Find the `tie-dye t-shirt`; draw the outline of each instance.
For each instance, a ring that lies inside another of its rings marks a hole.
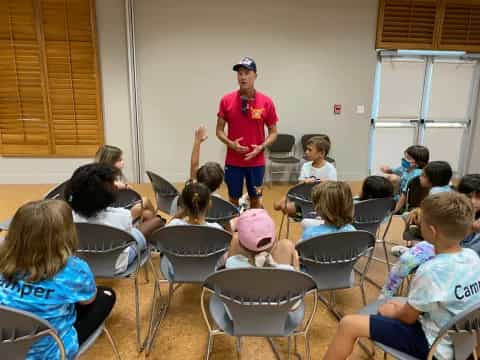
[[[400,192],[402,193],[406,193],[409,182],[416,177],[420,176],[422,174],[422,170],[417,168],[414,169],[410,171],[408,171],[404,168],[400,166],[392,170],[393,173],[398,175],[399,177],[400,175]]]
[[[89,267],[83,260],[73,256],[67,259],[67,265],[52,278],[33,283],[25,282],[21,280],[16,283],[9,283],[0,275],[0,304],[21,310],[30,312],[48,321],[57,331],[64,345],[67,359],[73,359],[78,351],[78,337],[74,325],[76,318],[75,303],[90,300],[96,293],[96,287],[94,277]],[[27,359],[60,359],[60,353],[54,340],[50,337],[45,337],[34,344],[27,355]]]
[[[456,253],[441,253],[420,266],[412,282],[408,298],[408,303],[422,313],[419,320],[430,345],[432,345],[441,328],[453,317],[474,304],[480,302],[480,274],[478,270],[480,266],[480,258],[472,249],[463,249]],[[436,358],[440,360],[453,359],[453,347],[450,339],[446,337],[440,343],[435,354]]]
[[[345,225],[339,228],[333,225],[329,224],[322,224],[315,226],[307,227],[302,234],[301,241],[312,238],[317,236],[335,233],[341,232],[345,232],[356,231],[355,227],[350,224]]]

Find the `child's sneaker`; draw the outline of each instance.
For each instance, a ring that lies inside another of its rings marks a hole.
[[[393,246],[390,251],[391,255],[396,256],[394,257],[399,257],[405,252],[408,250],[408,247],[399,245],[395,246]]]
[[[239,212],[242,213],[246,210],[250,208],[250,203],[248,193],[246,193],[242,195],[242,196],[239,200]]]

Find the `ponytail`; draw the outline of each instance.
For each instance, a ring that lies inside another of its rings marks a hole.
[[[189,217],[194,218],[198,218],[206,215],[207,210],[210,203],[210,192],[206,186],[201,183],[189,182],[185,187],[182,192],[181,197],[182,203],[186,213]]]

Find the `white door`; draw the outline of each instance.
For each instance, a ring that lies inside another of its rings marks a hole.
[[[398,166],[404,150],[412,144],[420,144],[429,147],[431,160],[444,160],[449,162],[456,174],[464,174],[466,155],[470,140],[470,130],[474,115],[478,90],[478,62],[440,56],[386,57],[379,56],[375,80],[369,155],[369,174],[379,173],[380,165]]]

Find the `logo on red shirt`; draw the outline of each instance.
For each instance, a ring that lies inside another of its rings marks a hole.
[[[251,118],[257,120],[261,120],[262,118],[262,114],[264,110],[264,108],[253,108],[253,107],[249,110],[251,110]]]

